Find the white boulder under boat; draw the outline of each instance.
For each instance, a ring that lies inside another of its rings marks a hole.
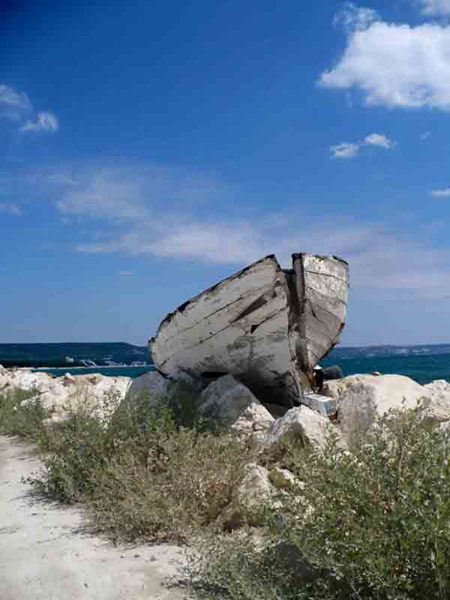
[[[206,377],[215,377],[229,372],[241,380],[263,401],[280,401],[285,404],[297,404],[302,395],[313,390],[313,368],[337,343],[345,323],[348,295],[348,263],[334,256],[321,256],[307,253],[292,254],[293,269],[282,269],[274,255],[269,255],[236,273],[184,303],[161,322],[156,336],[149,341],[149,348],[157,369],[164,374],[187,371]]]

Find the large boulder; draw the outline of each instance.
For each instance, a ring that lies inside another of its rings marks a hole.
[[[63,420],[75,411],[82,410],[103,420],[108,420],[124,397],[130,382],[130,377],[108,377],[97,374],[74,376],[67,374],[61,377],[56,377],[44,372],[33,372],[27,369],[9,370],[7,381],[1,380],[0,384],[4,382],[3,390],[13,392],[21,390],[31,392],[31,397],[23,402],[31,402],[38,399],[43,407],[52,412],[51,420],[55,422]]]
[[[273,422],[267,432],[264,440],[266,444],[273,444],[282,439],[290,438],[299,441],[303,444],[311,444],[317,447],[323,447],[329,430],[335,431],[338,436],[339,432],[327,418],[307,407],[302,405],[291,409],[282,417]]]
[[[233,497],[231,502],[225,509],[222,514],[222,520],[225,526],[229,529],[235,529],[245,524],[254,525],[260,525],[262,522],[262,514],[261,509],[269,503],[273,503],[273,499],[276,492],[269,479],[269,471],[265,468],[255,463],[249,463],[244,467],[241,481],[233,492]]]
[[[168,376],[169,380],[174,383],[183,386],[185,386],[194,392],[200,392],[211,382],[201,376],[187,370],[181,370],[177,372],[169,373]]]
[[[450,394],[444,393],[442,384],[422,386],[408,377],[399,375],[353,375],[337,381],[328,382],[324,387],[323,393],[337,399],[339,424],[342,431],[347,441],[356,435],[364,435],[371,427],[376,419],[386,414],[392,409],[414,409],[420,404],[423,409],[422,415],[431,427],[450,419]]]
[[[143,394],[150,396],[154,395],[158,396],[167,392],[170,386],[170,380],[156,371],[151,371],[131,380],[127,393],[127,398],[136,397],[140,396]]]
[[[211,409],[215,407],[218,418],[222,420],[232,431],[242,434],[250,434],[254,432],[259,432],[267,430],[275,420],[269,412],[245,385],[236,380],[232,375],[226,375],[216,380],[212,383],[203,391],[200,399],[200,403],[203,409]]]
[[[276,488],[282,490],[287,489],[291,489],[295,488],[304,489],[305,483],[297,478],[287,469],[276,466],[270,470],[269,475],[269,479],[272,485]]]
[[[440,379],[442,380],[435,380],[430,383],[423,386],[423,388],[429,392],[434,396],[446,397],[450,398],[450,382]]]

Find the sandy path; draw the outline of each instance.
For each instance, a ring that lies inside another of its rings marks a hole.
[[[76,508],[63,509],[38,500],[30,494],[31,487],[20,480],[40,468],[40,462],[32,453],[32,448],[14,439],[0,436],[0,600],[179,600],[185,596],[180,589],[164,587],[164,582],[177,574],[182,558],[177,548],[169,545],[155,546],[136,546],[132,548],[115,548],[103,539],[82,532],[82,515]]]

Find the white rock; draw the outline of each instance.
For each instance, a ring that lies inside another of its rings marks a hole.
[[[268,469],[251,462],[244,467],[243,477],[240,483],[233,492],[233,498],[230,504],[226,508],[222,516],[225,523],[229,528],[233,529],[241,526],[245,523],[252,525],[258,525],[261,523],[258,509],[271,501],[276,491],[270,482]]]
[[[28,402],[38,399],[44,408],[53,411],[52,422],[66,419],[73,411],[84,410],[90,414],[103,420],[109,418],[124,396],[131,379],[127,377],[107,377],[97,374],[94,380],[91,375],[83,376],[73,376],[55,377],[43,372],[32,372],[31,370],[20,369],[9,372],[6,389],[11,391],[22,390],[34,392],[32,396]]]
[[[227,375],[218,379],[209,385],[203,392],[201,396],[201,404],[204,408],[217,407],[219,417],[224,419],[232,431],[247,434],[267,430],[275,420],[269,412],[252,393],[248,388],[238,381],[231,375]]]
[[[312,444],[318,447],[322,447],[324,445],[327,433],[330,429],[334,427],[327,418],[319,414],[306,406],[300,406],[291,409],[282,417],[276,420],[271,426],[267,432],[266,439],[266,443],[271,444],[276,442],[285,436],[291,436],[299,439],[303,442]],[[338,429],[332,429],[338,433]]]
[[[425,389],[430,391],[433,393],[446,394],[450,394],[450,382],[440,379],[442,380],[435,380],[430,383],[423,386]]]
[[[424,387],[407,377],[398,375],[384,375],[380,376],[366,375],[353,375],[329,384],[335,384],[333,388],[327,385],[327,392],[336,394],[338,405],[338,415],[340,428],[348,442],[353,436],[363,434],[370,429],[376,419],[384,415],[392,409],[412,409],[417,407],[419,401],[425,409],[423,415],[432,423],[447,419],[445,406]]]
[[[345,390],[346,386],[345,382],[349,377],[341,379],[335,380],[325,381],[322,388],[321,393],[325,396],[335,399],[339,398]]]
[[[429,405],[425,412],[426,417],[434,422],[438,421],[441,423],[450,421],[450,383],[444,380],[436,380],[428,384],[424,385],[423,388],[430,396],[431,400]]]
[[[281,468],[277,466],[270,470],[269,479],[272,484],[278,489],[292,488],[298,487],[303,490],[305,484],[293,475],[289,470]]]
[[[74,385],[76,382],[76,380],[74,376],[69,373],[66,373],[63,378],[63,384],[66,386]]]

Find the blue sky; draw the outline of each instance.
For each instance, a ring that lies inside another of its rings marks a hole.
[[[450,0],[396,0],[359,3],[249,0],[121,2],[37,3],[24,1],[3,5],[0,24],[0,301],[2,342],[125,341],[144,345],[166,313],[190,297],[264,255],[275,252],[283,266],[290,266],[291,252],[333,253],[350,263],[351,283],[348,320],[343,345],[437,343],[450,341],[450,240],[447,232],[450,213]]]

